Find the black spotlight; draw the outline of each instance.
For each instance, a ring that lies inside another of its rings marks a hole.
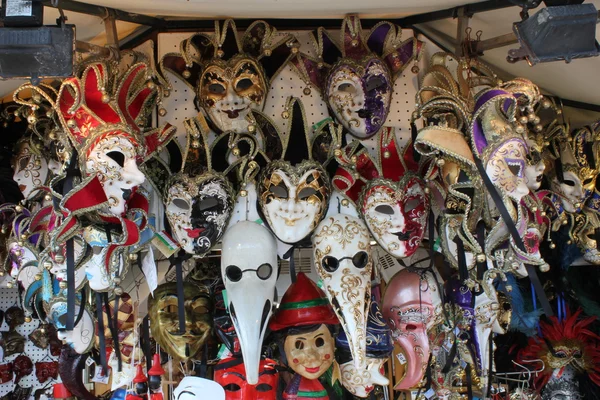
[[[546,7],[527,19],[513,24],[513,29],[522,48],[509,50],[507,60],[513,62],[525,59],[531,66],[538,63],[562,60],[569,62],[573,59],[598,56],[600,52],[600,46],[595,38],[598,13],[593,4],[573,4],[569,5]]]

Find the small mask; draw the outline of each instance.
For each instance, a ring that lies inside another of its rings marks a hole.
[[[180,360],[187,360],[191,358],[197,358],[207,340],[210,338],[212,327],[212,303],[209,297],[207,288],[194,285],[190,283],[184,283],[184,299],[179,299],[177,293],[177,283],[168,283],[160,286],[154,291],[154,295],[149,302],[149,315],[152,322],[151,327],[152,336],[161,347],[165,351],[173,357]],[[179,318],[178,305],[179,301],[184,301],[185,308],[186,330],[182,335],[179,330]]]
[[[367,350],[366,365],[362,368],[357,368],[354,364],[349,353],[350,349],[348,341],[345,332],[340,332],[336,338],[336,347],[339,353],[338,360],[340,363],[340,369],[342,377],[342,384],[349,392],[358,397],[365,398],[373,391],[376,385],[385,386],[389,384],[389,381],[382,372],[383,366],[387,361],[389,356],[392,352],[394,347],[391,332],[384,320],[377,302],[372,298],[367,323]]]
[[[94,342],[95,330],[94,320],[89,310],[85,309],[81,312],[81,319],[75,325],[72,331],[66,331],[67,302],[64,297],[57,296],[50,301],[49,308],[49,318],[57,331],[57,337],[68,345],[79,354],[83,354],[91,350]],[[75,315],[79,315],[82,305],[75,304]]]
[[[34,189],[46,184],[49,176],[48,162],[46,158],[42,156],[40,148],[43,146],[39,140],[35,139],[33,135],[30,137],[25,137],[19,141],[11,163],[14,172],[13,179],[18,185],[21,192],[25,200],[29,200],[38,193]],[[37,145],[41,146],[38,149]]]
[[[310,127],[306,121],[303,106],[297,98],[289,98],[286,107],[289,119],[288,131],[279,137],[284,148],[280,160],[272,159],[262,170],[258,179],[257,191],[259,195],[258,204],[264,220],[276,237],[284,243],[295,244],[310,235],[324,216],[331,196],[331,187],[326,167],[333,154],[333,148],[340,142],[339,133],[332,131],[334,125],[326,123],[320,126],[312,141],[309,140]],[[329,148],[329,152],[317,152],[317,147],[323,144]],[[318,156],[321,160],[313,159],[313,154]]]
[[[15,354],[23,353],[25,345],[25,338],[15,331],[11,330],[7,332],[2,332],[2,347],[4,351],[4,358]]]
[[[35,362],[35,374],[37,379],[39,383],[44,383],[50,379],[55,380],[58,376],[58,361],[53,361],[49,362]]]
[[[242,359],[227,358],[222,360],[215,366],[214,381],[218,383],[225,390],[224,399],[229,400],[273,400],[277,399],[277,390],[279,383],[279,373],[276,368],[276,362],[269,359],[260,359],[258,381],[255,385],[249,384],[247,380],[245,367]],[[205,392],[201,393],[204,397]]]
[[[442,316],[440,295],[434,282],[426,274],[422,275],[405,269],[395,275],[390,281],[386,289],[383,299],[383,315],[392,332],[395,341],[400,345],[407,360],[405,375],[394,388],[398,390],[411,388],[418,384],[423,377],[426,369],[430,353],[429,340],[426,332],[437,324],[437,320]]]
[[[54,326],[50,324],[40,324],[35,330],[30,333],[28,337],[31,342],[37,347],[43,349],[47,349],[50,343],[50,338],[52,334],[56,335],[56,332]]]
[[[310,380],[315,380],[325,373],[331,366],[334,360],[335,344],[333,337],[327,325],[321,324],[315,329],[307,331],[300,328],[292,328],[287,333],[284,343],[284,351],[290,368],[299,375]]]
[[[8,325],[10,330],[14,330],[16,327],[21,325],[25,323],[25,316],[24,311],[21,307],[13,306],[6,310],[5,315],[5,320]]]
[[[364,367],[366,360],[366,332],[367,318],[370,302],[372,263],[369,233],[362,221],[357,218],[342,214],[338,214],[327,218],[318,226],[313,237],[314,260],[317,272],[323,281],[324,287],[329,300],[341,323],[347,338],[356,368]]]
[[[180,382],[172,395],[174,400],[195,400],[204,398],[208,398],[216,400],[225,400],[226,396],[223,387],[217,382],[198,377],[186,376]]]
[[[8,363],[6,364],[1,364],[0,367],[0,383],[5,384],[3,383],[11,382],[13,379],[13,363]]]
[[[17,385],[23,377],[27,376],[33,372],[33,364],[30,358],[24,355],[18,355],[13,362],[13,369],[15,373],[15,380],[14,384]]]
[[[342,25],[340,40],[323,28],[319,28],[318,33],[312,36],[319,60],[303,55],[298,55],[293,64],[299,74],[308,82],[321,89],[333,114],[349,133],[360,140],[366,139],[376,134],[383,126],[387,119],[390,108],[394,79],[401,74],[405,67],[413,61],[419,60],[423,43],[413,38],[401,42],[401,28],[388,22],[379,23],[369,34],[364,34],[357,16],[352,15],[345,18]]]
[[[276,298],[277,264],[277,247],[274,237],[266,228],[254,222],[244,221],[231,226],[224,235],[222,243],[221,272],[225,288],[227,292],[228,307],[240,344],[246,371],[245,375],[249,384],[254,385],[258,382],[258,371],[263,340],[273,308],[273,302]]]
[[[293,36],[288,34],[281,35],[263,21],[253,23],[240,38],[233,20],[215,21],[215,34],[195,34],[181,43],[182,54],[170,53],[164,56],[160,63],[164,78],[168,80],[167,71],[175,75],[188,84],[196,93],[200,106],[209,118],[216,132],[248,133],[252,110],[262,111],[270,85],[270,79],[276,75],[287,62],[295,46]]]

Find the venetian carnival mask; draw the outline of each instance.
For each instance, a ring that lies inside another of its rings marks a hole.
[[[420,56],[422,43],[413,38],[400,42],[401,29],[391,23],[385,22],[380,23],[368,34],[363,34],[360,22],[357,16],[348,16],[343,21],[340,40],[334,39],[331,34],[322,28],[318,29],[317,34],[313,36],[314,45],[317,50],[318,60],[300,54],[292,63],[304,80],[321,89],[328,104],[336,118],[350,134],[361,140],[375,135],[383,126],[387,119],[390,108],[394,79],[401,74],[405,67],[412,61],[417,61]]]
[[[287,62],[288,58],[292,53],[294,39],[292,35],[274,35],[275,30],[263,21],[253,23],[240,38],[233,20],[215,21],[215,34],[196,34],[181,43],[181,54],[170,53],[164,56],[160,63],[163,73],[167,71],[176,75],[194,89],[200,106],[204,111],[218,132],[248,133],[252,110],[262,111],[271,80]],[[270,57],[274,53],[278,57]]]
[[[106,258],[110,247],[98,247],[94,246],[91,257],[83,263],[83,267],[76,270],[80,273],[82,269],[91,289],[97,292],[105,292],[115,286],[114,278],[120,276],[126,269],[127,258],[123,256],[123,252],[119,251],[113,254],[113,260],[110,264],[110,270],[107,269]],[[76,272],[76,279],[78,274]]]
[[[526,181],[525,172],[527,162],[528,148],[522,136],[518,133],[509,121],[514,118],[516,100],[511,93],[498,89],[492,89],[480,93],[476,101],[475,112],[471,128],[473,149],[476,155],[481,158],[485,171],[493,185],[500,190],[500,194],[518,202],[530,192]]]
[[[579,384],[576,375],[576,371],[571,367],[566,367],[559,376],[551,378],[547,385],[545,385],[541,392],[541,400],[579,400],[583,398],[583,396],[580,391]]]
[[[6,364],[1,364],[0,367],[0,383],[5,384],[3,383],[11,382],[13,379],[13,363],[8,363]]]
[[[17,385],[23,377],[27,376],[33,372],[33,364],[30,358],[25,355],[21,354],[13,360],[13,370],[15,374],[15,379],[14,384]]]
[[[372,299],[367,324],[367,352],[366,365],[362,368],[357,368],[351,359],[347,361],[348,357],[346,353],[350,350],[345,332],[340,332],[336,338],[336,347],[338,351],[338,360],[340,363],[341,381],[343,386],[352,394],[357,397],[367,398],[374,389],[376,385],[385,386],[389,384],[389,380],[384,375],[384,366],[393,350],[393,342],[390,329],[386,324],[376,301]]]
[[[149,314],[151,322],[151,333],[161,348],[173,357],[180,360],[187,360],[191,358],[196,358],[211,334],[212,326],[212,304],[206,288],[202,288],[189,283],[184,283],[184,299],[179,299],[177,293],[177,283],[167,283],[155,289],[153,298],[149,302]],[[183,301],[185,306],[185,332],[180,332],[178,306],[179,301]]]
[[[329,124],[323,124],[314,135],[312,140],[309,140],[309,125],[307,124],[303,107],[297,98],[289,98],[286,107],[290,119],[287,134],[282,135],[283,151],[282,159],[269,162],[260,173],[258,180],[257,191],[259,195],[258,203],[266,223],[278,239],[285,243],[294,244],[307,237],[315,228],[325,215],[331,194],[331,188],[325,166],[334,152],[314,153],[320,160],[313,159],[313,150],[321,137],[329,136],[331,142],[327,145],[332,148],[331,143],[338,143],[340,139],[327,131],[333,127]]]
[[[529,149],[527,156],[527,161],[524,174],[526,184],[531,192],[537,191],[541,186],[546,165],[542,157],[542,153],[540,148],[534,140],[527,139],[526,143]]]
[[[111,214],[121,217],[127,210],[127,204],[137,189],[145,180],[145,175],[140,171],[138,164],[155,151],[158,145],[164,144],[162,138],[158,138],[159,130],[143,133],[140,127],[145,125],[161,89],[154,82],[147,63],[138,53],[127,53],[133,56],[126,61],[133,61],[124,74],[115,73],[111,64],[99,62],[85,65],[79,76],[63,81],[56,104],[57,113],[70,140],[79,155],[79,163],[84,177],[96,176],[106,199],[100,204],[106,203]]]
[[[216,400],[225,400],[226,398],[223,388],[217,382],[199,377],[187,376],[183,378],[174,391],[173,395],[174,400],[194,400],[204,398],[208,398]]]
[[[335,359],[335,343],[332,334],[327,325],[322,324],[315,329],[308,331],[299,328],[297,333],[290,333],[294,331],[294,327],[287,335],[284,342],[284,349],[288,364],[291,369],[298,374],[310,380],[317,379],[327,371]]]
[[[83,354],[91,350],[94,341],[95,331],[95,325],[93,317],[89,310],[85,307],[81,310],[82,305],[76,304],[75,309],[76,317],[74,329],[71,331],[66,331],[67,313],[67,300],[63,297],[56,297],[50,300],[48,317],[56,329],[58,339],[70,346],[76,353]],[[77,320],[80,314],[81,318]]]
[[[44,383],[50,379],[56,380],[58,376],[58,361],[52,361],[48,362],[35,362],[35,374],[37,379],[39,383]]]
[[[48,162],[46,158],[42,156],[40,148],[35,147],[38,141],[31,137],[19,141],[11,163],[13,170],[13,180],[17,183],[24,198],[28,200],[35,195],[34,189],[46,184],[49,175]]]
[[[277,392],[279,381],[279,373],[276,368],[276,362],[269,359],[264,359],[260,360],[258,377],[258,382],[254,385],[249,383],[247,380],[245,367],[242,359],[231,358],[227,358],[222,360],[215,366],[214,381],[221,385],[225,392],[222,398],[229,400],[273,400],[277,399]],[[201,395],[205,398],[206,392],[202,391]]]
[[[377,139],[380,149],[380,159],[374,161],[363,146],[356,144],[347,148],[335,157],[340,164],[333,180],[334,186],[345,194],[347,198],[356,203],[371,233],[380,246],[391,255],[398,258],[409,257],[417,251],[424,237],[430,206],[428,191],[424,179],[418,176],[420,166],[414,161],[412,146],[410,142],[402,151],[397,148],[394,128],[385,128],[379,132]],[[355,178],[358,172],[359,178]]]
[[[18,333],[14,329],[6,332],[2,332],[2,340],[1,344],[4,352],[4,358],[15,354],[23,353],[25,346],[25,338]]]
[[[338,214],[327,218],[318,226],[313,237],[314,260],[317,272],[323,281],[325,291],[338,317],[347,336],[355,367],[362,367],[366,361],[366,327],[370,301],[372,264],[369,232],[361,220],[344,214]]]
[[[579,130],[573,133],[571,138],[568,134],[558,138],[554,144],[554,153],[559,155],[554,164],[555,168],[551,172],[550,186],[552,190],[562,196],[562,204],[566,212],[572,213],[580,210],[585,202],[593,192],[595,188],[596,177],[598,173],[598,169],[596,168],[595,145],[594,137],[592,131],[587,127]]]
[[[254,222],[244,221],[231,226],[222,238],[221,272],[225,288],[227,292],[227,306],[237,333],[244,361],[248,384],[255,385],[258,381],[258,372],[262,345],[268,322],[273,311],[273,302],[276,297],[277,265],[277,247],[274,237],[266,228]]]
[[[428,273],[420,274],[404,269],[395,275],[390,281],[386,289],[383,299],[383,316],[391,329],[393,338],[401,347],[407,361],[405,375],[396,386],[396,390],[414,388],[422,379],[429,359],[430,352],[429,341],[427,331],[433,327],[441,315],[441,299],[435,283],[428,277]]]

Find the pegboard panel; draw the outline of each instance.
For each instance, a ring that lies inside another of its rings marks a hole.
[[[308,124],[313,125],[330,116],[327,106],[321,94],[316,88],[312,87],[309,94],[303,93],[306,86],[305,82],[288,65],[276,76],[272,80],[263,111],[270,116],[282,131],[286,130],[288,121],[282,117],[287,98],[291,96],[300,98],[304,106]],[[396,134],[400,145],[405,144],[410,137],[410,119],[415,106],[415,99],[418,83],[418,76],[411,71],[412,64],[407,66],[405,70],[395,81],[390,111],[386,125],[396,127]],[[169,97],[163,100],[163,106],[168,113],[163,117],[159,117],[159,124],[168,122],[177,127],[178,131],[177,137],[183,144],[185,136],[183,129],[183,121],[187,118],[193,117],[197,112],[193,101],[195,94],[193,90],[175,76],[168,73],[173,89]],[[180,42],[193,34],[189,33],[163,33],[158,36],[158,58],[170,52],[179,52]],[[315,54],[309,35],[309,31],[288,32],[296,36],[301,45],[300,50],[310,55]],[[375,140],[368,140],[363,142],[371,152],[375,153]],[[403,34],[403,40],[413,35],[413,30],[404,29]]]
[[[50,389],[54,383],[61,382],[60,375],[56,381],[49,380],[42,384],[40,384],[35,376],[35,363],[41,361],[58,361],[58,357],[51,357],[49,348],[43,349],[36,347],[28,338],[29,334],[37,328],[40,322],[34,319],[29,323],[25,323],[17,327],[16,331],[26,339],[25,349],[23,354],[30,358],[34,366],[33,372],[30,375],[23,377],[19,383],[21,387],[33,387],[30,399],[34,399],[33,395],[37,389],[45,388],[47,384]],[[15,305],[18,305],[19,299],[17,289],[12,289],[2,288],[0,291],[0,308],[3,312]],[[11,381],[4,384],[0,384],[0,396],[4,396],[14,389],[14,385]],[[0,364],[5,364],[14,360],[20,354],[15,354],[4,358]],[[0,328],[1,331],[8,331],[9,327],[4,320]]]

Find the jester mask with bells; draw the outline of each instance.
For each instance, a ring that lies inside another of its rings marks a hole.
[[[269,324],[270,329],[281,333],[283,351],[288,366],[296,373],[284,391],[283,398],[288,399],[304,398],[316,400],[324,400],[329,399],[327,392],[318,380],[335,362],[335,341],[332,333],[333,329],[339,322],[323,291],[302,272],[297,275],[296,281],[291,284],[282,298],[278,310]]]
[[[389,381],[382,373],[384,365],[388,360],[389,355],[392,353],[394,345],[390,329],[384,320],[379,305],[376,300],[372,299],[367,322],[366,368],[362,369],[357,369],[351,358],[348,339],[344,331],[340,332],[336,338],[337,359],[340,364],[341,380],[344,387],[355,396],[363,398],[367,398],[374,389],[375,385],[384,386],[388,385]]]
[[[567,369],[572,368],[579,374],[587,374],[590,380],[597,385],[600,385],[600,349],[598,345],[600,337],[590,329],[590,325],[595,321],[595,317],[581,318],[582,309],[571,314],[567,309],[567,315],[564,321],[559,321],[557,317],[550,317],[550,322],[540,322],[540,337],[530,337],[527,346],[520,350],[517,356],[517,361],[525,365],[531,365],[533,369],[538,367],[540,358],[546,367],[538,374],[534,381],[534,388],[540,392],[554,377],[561,376]]]
[[[552,141],[548,155],[554,159],[553,168],[549,170],[550,186],[552,191],[560,195],[562,208],[569,213],[579,212],[594,190],[598,171],[597,165],[598,153],[596,141],[596,136],[592,130],[583,128],[570,134],[566,133],[561,137],[557,137]]]
[[[277,265],[277,245],[274,237],[266,228],[254,222],[242,221],[232,226],[226,231],[222,241],[221,273],[227,294],[227,307],[231,316],[238,338],[245,366],[247,383],[254,385],[258,383],[259,366],[262,346],[268,322],[273,310],[273,302],[276,297]]]
[[[418,249],[425,234],[430,205],[429,191],[422,176],[427,176],[427,171],[421,172],[419,164],[414,160],[411,142],[402,151],[397,148],[394,128],[385,127],[377,136],[379,150],[377,159],[371,158],[367,150],[357,141],[336,153],[336,159],[340,165],[333,179],[333,185],[350,200],[356,203],[371,233],[380,246],[393,256],[398,258],[409,257]]]
[[[257,186],[259,211],[264,215],[263,219],[278,239],[284,243],[295,244],[310,235],[324,216],[327,209],[331,193],[328,170],[334,168],[333,157],[334,150],[341,144],[341,132],[332,122],[321,123],[310,139],[311,128],[307,122],[302,104],[297,98],[289,98],[283,116],[289,119],[287,132],[272,136],[273,146],[278,150],[272,153],[272,158],[261,170]]]
[[[355,16],[348,16],[343,21],[340,38],[335,38],[323,28],[319,28],[312,37],[316,52],[315,57],[299,54],[293,61],[293,65],[305,82],[321,90],[329,106],[336,118],[350,134],[359,139],[366,139],[377,133],[386,122],[390,108],[394,79],[401,74],[409,63],[418,61],[422,52],[423,43],[412,37],[404,41],[400,40],[402,29],[390,22],[382,22],[376,26],[366,35],[362,30],[359,18]],[[413,71],[419,72],[415,64]],[[307,86],[306,93],[310,90]]]
[[[232,214],[235,198],[235,191],[232,182],[236,182],[237,163],[231,166],[227,163],[226,155],[219,151],[225,143],[231,143],[232,135],[228,133],[220,135],[209,147],[208,130],[202,114],[196,117],[184,120],[184,126],[187,132],[186,145],[182,155],[178,146],[169,145],[171,160],[183,161],[183,165],[168,165],[157,157],[145,165],[148,171],[152,171],[152,182],[163,194],[166,215],[174,238],[186,253],[200,257],[208,253],[221,238]]]
[[[145,180],[145,175],[139,170],[139,164],[148,158],[166,139],[165,135],[172,136],[173,132],[168,130],[143,132],[140,127],[146,124],[160,94],[160,87],[154,83],[153,72],[149,69],[145,60],[138,60],[141,56],[133,55],[135,63],[124,73],[119,73],[118,67],[107,62],[98,62],[83,65],[76,77],[63,81],[57,100],[56,110],[72,144],[79,156],[79,163],[85,183],[89,185],[90,178],[98,179],[105,196],[102,202],[108,208],[101,210],[119,216],[127,212],[127,203],[132,200],[136,190]],[[130,60],[127,56],[123,60]]]
[[[215,34],[198,33],[180,43],[181,53],[169,53],[160,61],[164,77],[168,80],[166,72],[170,72],[180,78],[194,90],[199,104],[210,120],[213,129],[218,132],[232,131],[242,133],[251,131],[252,122],[248,118],[251,110],[262,110],[269,90],[271,80],[287,62],[292,53],[297,50],[297,45],[292,35],[287,34],[279,35],[276,30],[263,21],[255,21],[240,38],[233,20],[215,21]]]
[[[208,288],[185,282],[183,286],[184,294],[184,299],[177,298],[177,283],[168,283],[161,285],[154,291],[154,295],[149,300],[149,317],[151,321],[151,334],[161,348],[175,359],[185,361],[192,359],[197,359],[204,345],[211,336],[212,326],[212,305]],[[185,331],[181,333],[179,317],[178,306],[180,301],[184,302],[185,314]]]
[[[409,389],[414,387],[420,382],[424,375],[430,355],[430,348],[427,332],[441,321],[442,311],[441,296],[434,279],[426,272],[421,274],[404,269],[395,275],[390,281],[385,291],[382,303],[382,312],[385,320],[392,330],[392,335],[394,339],[400,346],[407,361],[403,378],[395,385],[395,390]]]
[[[371,283],[372,263],[369,231],[360,219],[345,214],[338,214],[326,218],[316,229],[312,239],[314,260],[317,272],[323,281],[325,291],[341,323],[348,340],[348,344],[356,367],[361,369],[366,367],[366,344],[367,336],[366,331],[367,319],[371,297]]]

